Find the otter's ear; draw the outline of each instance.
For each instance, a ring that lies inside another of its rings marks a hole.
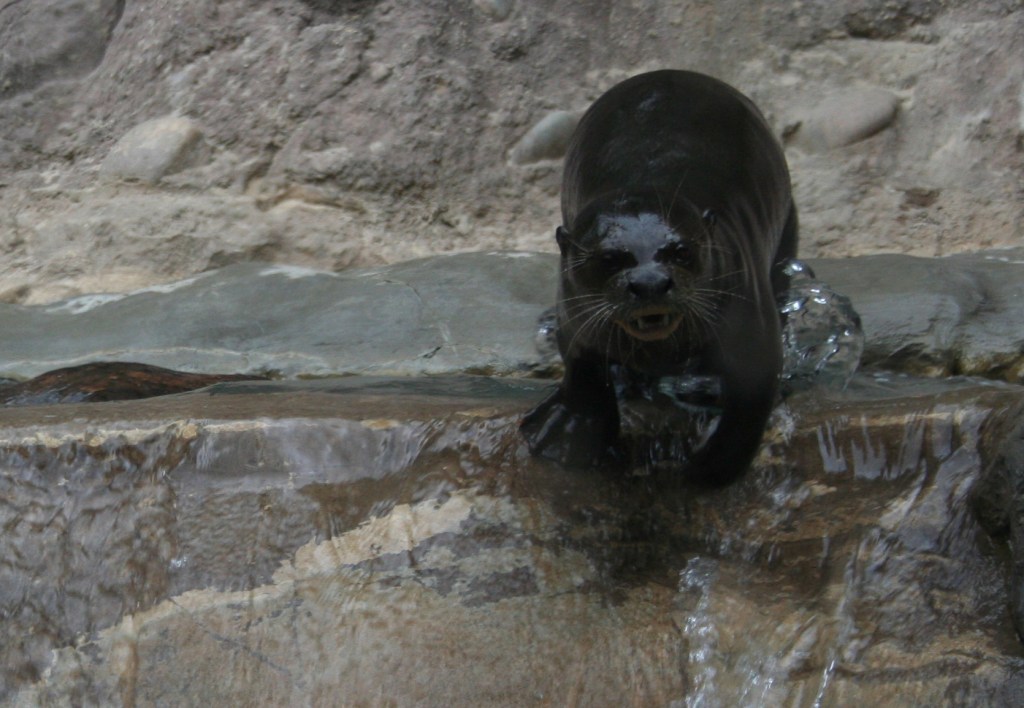
[[[570,245],[570,235],[568,231],[561,226],[556,228],[555,238],[561,252],[562,256],[566,255]]]
[[[706,209],[702,215],[702,219],[706,227],[709,231],[713,230],[716,223],[717,219],[716,213],[711,209]]]

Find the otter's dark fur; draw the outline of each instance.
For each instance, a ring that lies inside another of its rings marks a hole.
[[[562,225],[555,233],[562,257],[557,309],[558,344],[566,369],[560,388],[525,417],[521,428],[533,452],[570,465],[591,465],[614,453],[619,437],[618,399],[635,384],[666,376],[692,375],[718,379],[720,420],[708,440],[679,463],[687,477],[711,483],[727,483],[745,470],[755,454],[775,400],[782,361],[780,323],[775,296],[789,285],[780,267],[796,253],[797,221],[787,165],[780,145],[753,102],[727,84],[699,73],[665,70],[635,76],[610,89],[588,109],[574,132],[565,162],[562,191]]]

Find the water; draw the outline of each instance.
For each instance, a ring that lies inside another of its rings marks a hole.
[[[802,261],[793,258],[784,269],[791,280],[791,287],[779,299],[779,309],[784,317],[783,338],[784,365],[781,377],[787,391],[818,385],[845,387],[858,368],[864,347],[864,335],[859,317],[848,297],[835,291],[826,283],[815,278],[813,271]]]

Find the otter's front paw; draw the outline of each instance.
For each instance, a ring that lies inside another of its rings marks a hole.
[[[564,402],[561,391],[557,391],[524,417],[520,428],[532,454],[552,460],[566,467],[591,467],[610,455],[617,437],[617,417],[614,411],[610,414],[591,411],[582,411],[571,407]]]

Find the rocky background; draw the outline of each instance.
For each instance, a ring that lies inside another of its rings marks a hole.
[[[486,249],[552,250],[563,140],[579,112],[616,81],[643,70],[670,67],[699,69],[733,83],[755,99],[786,143],[802,218],[803,255],[821,257],[893,252],[930,256],[1019,244],[1024,214],[1024,4],[1018,0],[803,0],[640,1],[390,0],[148,0],[4,0],[0,13],[0,302],[38,305],[87,292],[129,291],[242,261],[270,261],[332,270],[399,261],[432,253]]]

